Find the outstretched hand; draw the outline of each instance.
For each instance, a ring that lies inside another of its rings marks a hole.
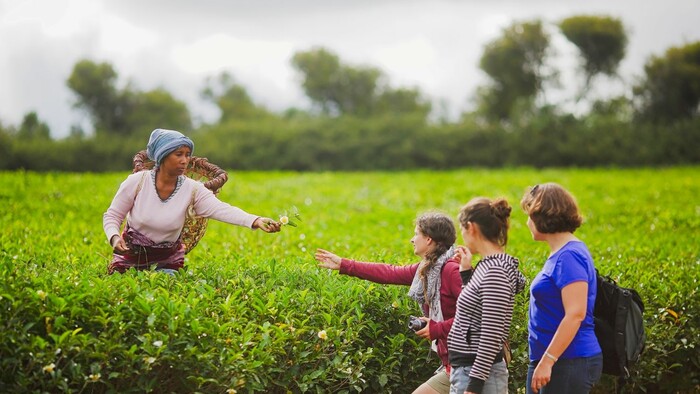
[[[281,223],[275,221],[269,218],[262,217],[258,217],[254,222],[252,226],[253,229],[260,229],[268,233],[273,233],[281,231]]]
[[[315,259],[321,263],[317,266],[321,267],[334,270],[339,270],[341,266],[341,258],[333,253],[322,249],[317,249],[315,255]]]

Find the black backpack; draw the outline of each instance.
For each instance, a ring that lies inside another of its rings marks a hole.
[[[603,352],[603,373],[619,377],[620,385],[624,385],[625,380],[630,377],[630,370],[639,360],[645,346],[646,337],[643,318],[644,304],[638,293],[633,289],[620,287],[610,276],[601,276],[596,269],[597,279],[597,294],[594,309],[594,315],[595,333]]]

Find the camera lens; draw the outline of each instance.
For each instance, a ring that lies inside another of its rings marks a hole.
[[[411,316],[409,320],[408,326],[411,330],[416,331],[420,330],[426,326],[427,322],[424,321],[416,317],[412,316]]]

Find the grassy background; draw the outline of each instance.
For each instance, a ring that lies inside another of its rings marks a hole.
[[[276,392],[405,392],[425,379],[440,363],[404,326],[408,316],[418,309],[405,295],[407,288],[380,286],[316,268],[312,253],[318,246],[360,260],[403,264],[417,261],[409,244],[416,215],[434,209],[456,216],[460,207],[474,196],[506,197],[513,207],[508,253],[520,258],[526,278],[533,278],[547,255],[547,245],[532,242],[518,201],[528,186],[544,182],[558,182],[575,194],[586,219],[577,235],[589,245],[599,270],[638,290],[646,303],[647,349],[630,385],[637,392],[693,392],[699,385],[700,304],[698,297],[700,226],[700,167],[659,169],[534,170],[527,169],[346,173],[235,172],[218,197],[252,213],[275,217],[296,205],[304,219],[298,228],[288,227],[278,234],[266,234],[211,221],[205,239],[187,256],[187,269],[176,278],[146,273],[106,276],[110,250],[102,230],[102,215],[126,173],[98,174],[0,172],[0,328],[4,333],[0,340],[0,391],[123,392],[127,391]],[[526,328],[527,294],[518,297],[511,337],[515,353],[510,382],[513,392],[522,391],[527,359]],[[609,393],[614,382],[605,378],[597,390]],[[328,339],[318,338],[323,329]]]

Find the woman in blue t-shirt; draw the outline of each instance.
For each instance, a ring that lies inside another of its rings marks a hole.
[[[549,245],[551,252],[542,269],[535,277],[530,286],[529,323],[529,353],[530,361],[527,378],[527,393],[587,394],[600,378],[602,370],[602,353],[594,331],[593,313],[596,294],[596,274],[592,257],[586,246],[573,233],[583,223],[575,198],[558,184],[548,183],[535,186],[522,197],[521,205],[528,216],[527,224],[535,241],[543,241]]]

